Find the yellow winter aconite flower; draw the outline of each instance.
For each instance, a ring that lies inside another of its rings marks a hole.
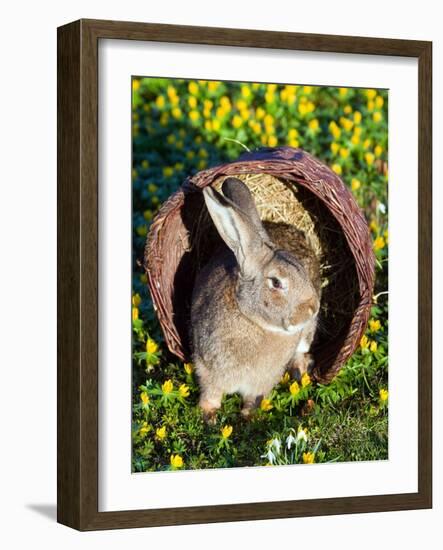
[[[259,107],[258,107],[255,112],[255,115],[258,120],[260,120],[264,118],[266,114],[266,112],[263,108]]]
[[[318,119],[314,118],[316,119],[311,120],[308,125],[310,130],[317,131],[319,128],[319,123]]]
[[[133,79],[132,82],[132,87],[133,91],[137,91],[140,87],[140,81],[137,79]]]
[[[181,384],[179,388],[179,393],[181,397],[188,397],[190,393],[190,391],[189,387],[185,384]]]
[[[346,96],[348,91],[348,88],[342,87],[340,88],[339,89],[339,95],[342,97]]]
[[[366,152],[364,156],[366,162],[369,166],[373,164],[374,163],[374,159],[375,157],[373,153],[369,152]]]
[[[163,440],[166,438],[167,432],[166,427],[164,426],[161,427],[156,429],[156,435],[158,439]]]
[[[375,156],[380,157],[383,151],[383,150],[382,146],[378,145],[376,145],[374,149],[374,152]]]
[[[132,320],[134,321],[138,319],[139,317],[139,311],[137,307],[133,307],[132,310]]]
[[[163,170],[163,176],[167,178],[167,177],[171,177],[173,175],[174,171],[172,167],[164,167]]]
[[[234,428],[230,425],[226,425],[221,429],[221,433],[224,440],[225,439],[229,438],[232,433],[233,429]]]
[[[338,164],[336,163],[332,165],[332,169],[336,174],[341,175],[342,173],[342,167]]]
[[[368,349],[369,347],[369,340],[366,335],[363,335],[360,341],[360,347],[363,349]]]
[[[371,334],[372,333],[374,333],[380,330],[381,326],[381,324],[379,320],[377,319],[378,320],[371,319],[369,322],[369,326]]]
[[[199,111],[193,110],[189,112],[189,117],[193,122],[197,121],[200,117]]]
[[[368,111],[372,112],[374,110],[375,106],[375,104],[373,100],[369,100],[367,103],[367,107]]]
[[[349,149],[345,148],[346,147],[341,147],[339,151],[340,156],[344,159],[348,158],[349,154]]]
[[[305,464],[313,464],[315,461],[315,453],[309,452],[304,452],[302,456],[304,465]]]
[[[208,90],[212,92],[216,91],[219,86],[220,82],[218,81],[212,81],[208,82]]]
[[[232,124],[234,128],[238,128],[243,124],[243,120],[242,119],[239,115],[235,115],[232,119]]]
[[[370,348],[369,348],[371,352],[376,352],[378,346],[376,341],[372,341],[370,345]]]
[[[380,389],[379,394],[380,399],[382,402],[386,402],[388,399],[389,395],[388,390],[384,389]]]
[[[362,116],[360,112],[359,111],[355,111],[353,117],[355,125],[356,124],[360,124],[362,119]]]
[[[251,96],[251,89],[246,85],[245,85],[241,87],[241,93],[244,98],[247,99]]]
[[[383,98],[381,96],[377,96],[375,99],[375,106],[380,109],[383,106],[384,102]]]
[[[181,117],[182,116],[182,112],[180,108],[176,107],[171,111],[173,117],[177,119]]]
[[[266,398],[263,398],[260,405],[261,410],[266,411],[272,410],[273,406],[270,400]]]
[[[156,106],[161,109],[162,108],[165,106],[165,99],[163,95],[159,95],[156,99]]]
[[[290,380],[290,376],[288,372],[285,372],[283,376],[281,378],[280,383],[283,384],[287,384]]]
[[[333,154],[337,154],[340,148],[339,144],[335,142],[332,142],[330,146],[331,150]]]
[[[171,466],[175,469],[181,468],[182,467],[184,463],[182,458],[180,455],[176,454],[177,455],[172,454],[170,458],[170,462]]]
[[[191,109],[195,109],[197,105],[197,101],[196,97],[192,96],[191,95],[188,99],[188,104]]]
[[[139,306],[141,302],[141,298],[139,294],[137,293],[133,295],[132,299],[132,303],[134,307],[138,307]]]
[[[158,350],[158,345],[153,339],[149,338],[148,339],[146,343],[146,349],[147,353],[152,354],[157,352]]]
[[[351,120],[345,117],[340,117],[340,123],[343,128],[347,131],[350,131],[352,128],[354,124],[353,120]]]
[[[220,128],[220,124],[219,120],[216,119],[212,121],[212,126],[214,131],[218,131]]]
[[[374,89],[367,89],[366,91],[366,95],[368,99],[374,99],[376,97],[377,93],[378,92]]]
[[[361,185],[361,183],[357,178],[353,178],[351,182],[351,187],[353,191],[355,191],[359,189]]]
[[[161,387],[164,394],[170,394],[173,390],[173,383],[171,379],[168,379],[163,383]]]
[[[302,376],[301,381],[302,386],[303,388],[308,386],[311,382],[311,379],[308,373],[305,372]]]
[[[382,236],[378,236],[374,241],[373,246],[376,251],[380,250],[384,248],[386,243],[384,238]]]
[[[140,225],[142,226],[138,226],[136,229],[137,234],[141,237],[145,237],[147,233],[147,229],[146,225]]]
[[[335,121],[331,121],[329,125],[329,129],[335,140],[339,139],[340,135],[341,135],[341,131],[336,122]]]
[[[199,89],[198,85],[196,82],[192,81],[188,83],[188,89],[189,93],[194,95],[198,93]]]
[[[150,193],[154,193],[158,191],[158,187],[153,183],[150,183],[148,186],[148,190]]]
[[[149,432],[151,428],[146,421],[143,421],[139,429],[139,434],[143,436],[144,435]]]
[[[186,373],[190,375],[193,371],[194,370],[193,365],[192,363],[184,363],[184,369]]]
[[[140,398],[141,400],[143,405],[147,405],[149,402],[149,398],[148,394],[144,391],[140,394]]]
[[[378,111],[377,111],[373,113],[373,121],[377,123],[381,121],[383,117],[382,118],[382,114]]]
[[[269,136],[268,141],[268,145],[271,147],[275,147],[277,145],[278,141],[276,137],[274,136]]]
[[[300,387],[296,380],[290,385],[289,390],[291,394],[292,395],[296,395],[299,393],[300,389]]]

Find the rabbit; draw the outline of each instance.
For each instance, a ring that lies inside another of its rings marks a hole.
[[[197,276],[192,296],[191,311],[191,333],[193,360],[201,391],[199,404],[207,421],[213,423],[224,394],[240,393],[243,401],[241,413],[247,418],[279,381],[286,369],[300,376],[313,365],[309,351],[316,329],[320,303],[320,278],[319,263],[303,232],[287,224],[262,223],[249,188],[239,179],[228,177],[223,183],[221,193],[209,186],[203,189],[204,202],[224,245],[218,249]]]

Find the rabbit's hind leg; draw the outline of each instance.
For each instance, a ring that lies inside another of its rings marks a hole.
[[[258,396],[254,395],[244,395],[243,398],[243,403],[241,411],[242,416],[246,419],[249,419],[254,409],[258,408],[261,402],[263,396],[261,395]]]

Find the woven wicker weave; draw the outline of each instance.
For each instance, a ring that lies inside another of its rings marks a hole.
[[[316,364],[313,374],[314,378],[323,383],[329,382],[337,373],[356,348],[366,327],[370,312],[374,281],[374,256],[367,223],[352,195],[337,175],[317,159],[300,149],[282,147],[273,149],[266,148],[243,155],[239,160],[202,171],[187,179],[181,188],[164,203],[151,225],[146,244],[144,262],[152,298],[169,350],[183,360],[190,360],[189,323],[190,303],[195,276],[201,264],[201,251],[195,251],[195,234],[199,227],[198,221],[204,205],[200,189],[211,184],[221,176],[249,174],[268,174],[304,188],[319,198],[339,224],[339,229],[343,232],[355,266],[358,294],[355,308],[348,323],[332,339],[324,341],[314,352]],[[206,246],[206,258],[213,247],[208,240]]]

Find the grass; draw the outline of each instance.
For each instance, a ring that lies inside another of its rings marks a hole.
[[[388,247],[387,216],[387,92],[379,90],[192,81],[142,78],[133,80],[133,413],[133,471],[213,468],[338,461],[382,460],[388,458],[388,342],[387,269]],[[242,144],[252,150],[260,146],[292,145],[302,147],[327,162],[351,189],[369,223],[377,259],[375,296],[369,326],[360,346],[330,385],[315,385],[306,376],[300,385],[286,375],[248,422],[240,416],[240,398],[236,395],[225,397],[214,426],[205,425],[197,405],[199,390],[192,364],[182,364],[166,349],[147,288],[146,276],[139,267],[147,232],[158,208],[187,176],[197,171],[238,157],[244,150]]]

